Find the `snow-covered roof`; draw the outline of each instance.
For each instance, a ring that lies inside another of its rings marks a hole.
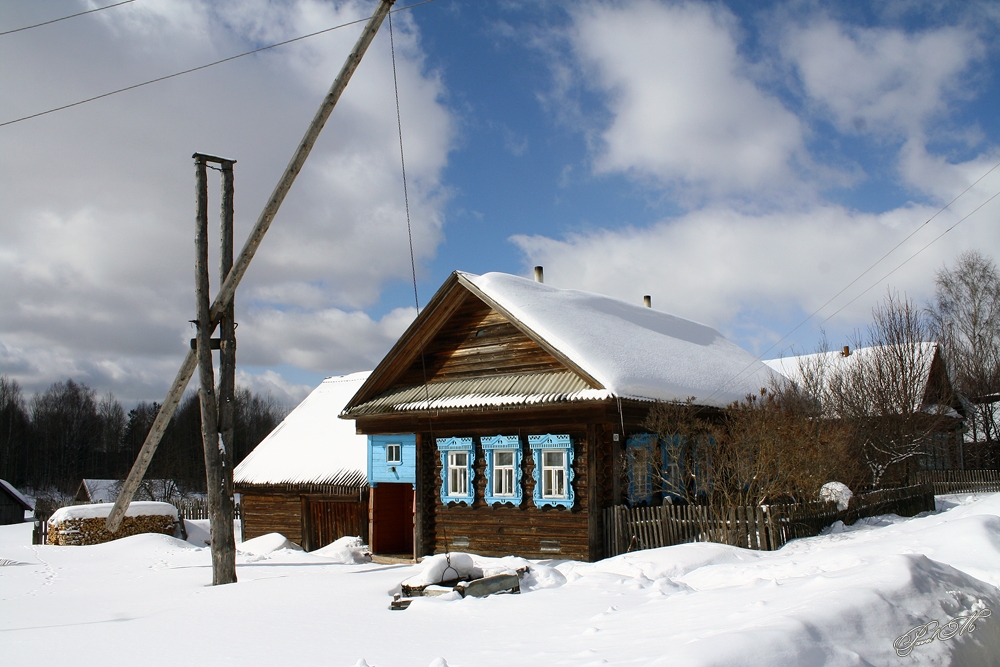
[[[122,484],[121,480],[107,479],[83,479],[82,484],[87,496],[87,500],[97,503],[114,503],[120,491]]]
[[[901,350],[901,346],[879,347],[861,347],[851,351],[846,357],[841,351],[834,351],[780,358],[764,361],[769,367],[789,380],[798,384],[804,383],[808,374],[814,376],[816,382],[825,383],[832,373],[843,373],[867,361],[871,361],[874,355],[885,354],[886,349],[890,351],[890,359],[896,358],[895,350]],[[916,375],[913,379],[921,391],[915,397],[917,403],[913,407],[914,411],[921,409],[923,401],[929,398],[926,394],[930,384],[933,363],[938,351],[938,344],[933,342],[921,342],[912,345],[910,351],[905,353],[912,354],[912,359],[906,363],[907,368],[912,368]],[[894,369],[897,362],[891,361]]]
[[[820,371],[843,372],[872,357],[883,349],[879,347],[866,347],[852,350],[846,357],[840,350],[766,360],[763,363],[793,382],[802,382],[805,374]],[[932,364],[937,350],[937,344],[932,342],[921,342],[913,346],[913,363],[924,386],[928,383]]]
[[[370,372],[361,372],[348,375],[327,378],[296,407],[234,470],[234,482],[238,484],[309,484],[356,485],[364,481],[367,468],[367,437],[356,434],[354,421],[338,419],[338,415],[367,378]]]
[[[4,490],[27,510],[33,510],[34,508],[33,504],[11,484],[5,480],[0,479],[0,487]]]
[[[772,373],[766,366],[711,327],[656,310],[594,293],[556,288],[509,274],[489,273],[479,276],[463,272],[462,276],[490,301],[495,303],[597,381],[613,396],[649,400],[684,401],[690,398],[698,405],[724,406],[769,385]]]

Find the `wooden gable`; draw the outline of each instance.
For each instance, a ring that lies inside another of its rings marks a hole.
[[[467,293],[450,318],[424,348],[422,361],[419,355],[401,375],[393,382],[391,386],[411,386],[420,384],[428,382],[485,377],[495,375],[568,370],[566,366],[494,309],[473,294]]]
[[[369,377],[345,408],[347,411],[391,389],[422,385],[428,383],[512,375],[566,371],[576,374],[591,388],[604,388],[593,377],[508,313],[456,271],[446,281]]]

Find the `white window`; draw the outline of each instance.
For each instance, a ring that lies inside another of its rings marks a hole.
[[[474,440],[470,437],[437,438],[437,447],[440,453],[440,472],[441,476],[440,495],[441,500],[444,505],[459,504],[471,505],[474,501],[475,491],[474,476],[475,450]]]
[[[533,455],[534,466],[532,474],[534,481],[532,496],[535,506],[540,508],[551,507],[571,509],[575,503],[573,484],[575,474],[573,468],[574,454],[572,438],[569,434],[528,435],[528,443]]]
[[[484,499],[488,505],[507,504],[505,505],[520,506],[522,499],[522,448],[522,441],[519,435],[484,436],[480,440],[485,455],[486,471],[486,484]]]
[[[401,455],[401,443],[390,443],[386,445],[386,463],[390,465],[398,464],[402,464]]]
[[[542,452],[542,498],[566,498],[566,454],[564,450],[548,450]]]
[[[493,450],[493,484],[492,495],[496,497],[513,497],[515,494],[515,452],[511,450]]]
[[[464,497],[468,495],[468,457],[469,455],[467,451],[450,451],[448,454],[448,496]]]

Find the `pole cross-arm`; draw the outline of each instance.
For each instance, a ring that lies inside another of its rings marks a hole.
[[[320,106],[257,221],[231,270],[220,288],[211,308],[212,331],[217,326],[222,315],[234,297],[235,292],[260,244],[284,199],[309,155],[319,135],[395,0],[380,0],[379,6],[368,22]],[[193,350],[189,350],[147,436],[134,464],[124,483],[106,523],[107,530],[113,533],[117,530],[132,498],[141,481],[165,430],[176,409],[197,365],[197,353]]]

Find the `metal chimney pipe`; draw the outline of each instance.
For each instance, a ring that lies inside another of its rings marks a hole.
[[[544,283],[543,274],[543,266],[534,266],[534,277],[536,282],[540,283]]]
[[[643,295],[643,300],[645,307],[650,308],[651,308],[651,295]]]

